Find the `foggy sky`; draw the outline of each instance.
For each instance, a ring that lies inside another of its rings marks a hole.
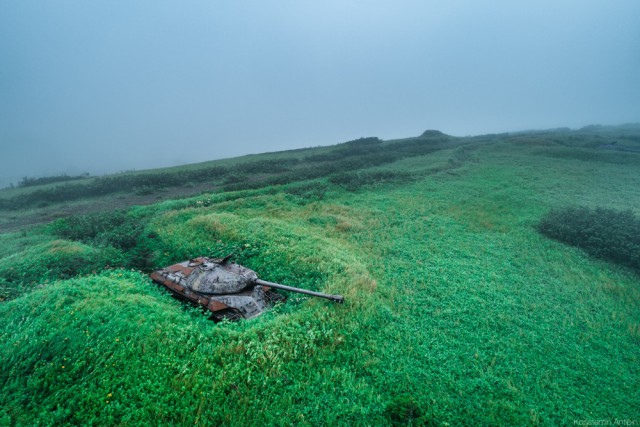
[[[367,135],[388,139],[417,135],[429,128],[460,136],[517,130],[640,122],[640,0],[530,0],[364,1],[334,0],[315,2],[298,0],[226,1],[68,1],[7,0],[0,3],[0,149],[2,154],[1,187],[26,176],[89,172],[93,174],[174,165],[247,154],[337,143]]]

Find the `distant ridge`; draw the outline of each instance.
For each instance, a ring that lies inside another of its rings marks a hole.
[[[435,137],[450,136],[438,130],[426,130],[419,136],[424,137]]]

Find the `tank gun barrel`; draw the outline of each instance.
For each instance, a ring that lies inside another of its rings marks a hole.
[[[343,303],[345,298],[341,295],[331,295],[299,288],[284,285],[280,284],[257,279],[255,282],[255,284],[266,286],[273,288],[285,290],[300,293],[314,296],[331,300],[337,303]]]

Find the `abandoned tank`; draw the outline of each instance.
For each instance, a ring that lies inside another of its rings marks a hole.
[[[341,304],[344,299],[341,295],[330,295],[265,281],[258,278],[257,273],[246,267],[229,261],[230,257],[220,259],[216,258],[200,257],[169,266],[160,270],[155,271],[150,275],[153,281],[165,286],[175,294],[207,309],[213,313],[214,319],[218,320],[227,319],[252,318],[261,314],[276,301],[285,299],[272,289],[281,289],[328,299]]]

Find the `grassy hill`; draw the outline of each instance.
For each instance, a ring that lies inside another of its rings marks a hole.
[[[593,257],[584,250],[541,235],[538,224],[550,211],[575,206],[591,209],[605,207],[640,215],[640,130],[636,125],[519,133],[456,138],[431,130],[418,137],[387,141],[368,137],[335,146],[260,155],[180,167],[0,190],[0,317],[0,424],[22,425],[557,425],[592,420],[640,420],[640,274],[633,266]],[[256,270],[263,279],[346,296],[344,306],[291,294],[287,303],[254,320],[216,324],[200,311],[172,298],[148,279],[149,270],[199,255],[222,256],[234,252],[236,261]]]

